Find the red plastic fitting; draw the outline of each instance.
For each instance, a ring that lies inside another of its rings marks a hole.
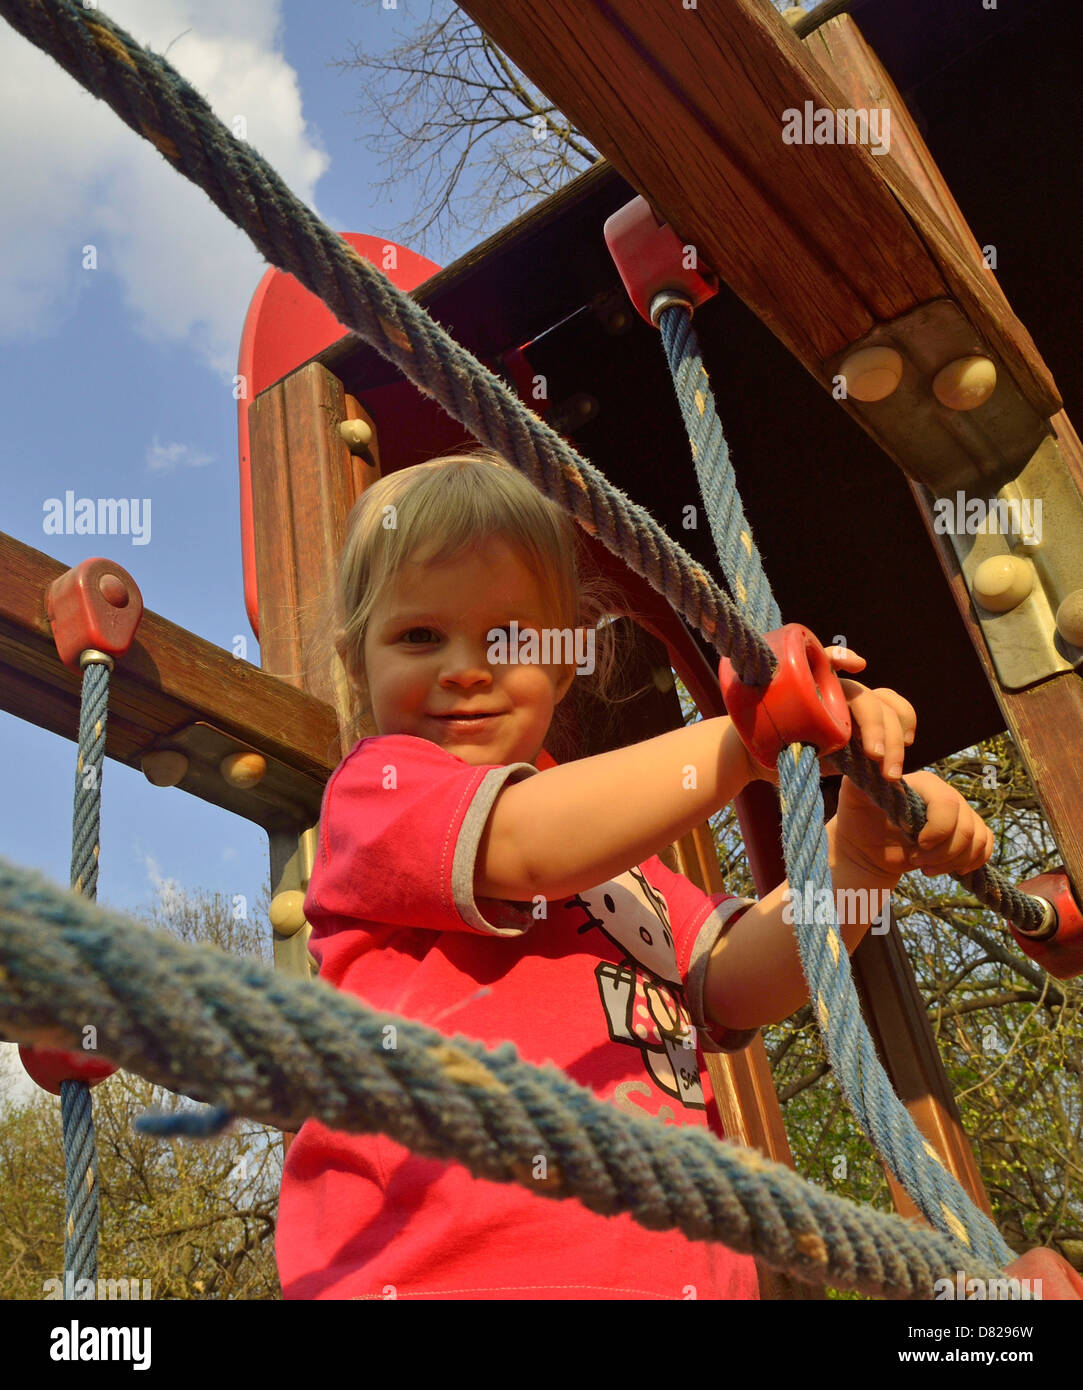
[[[38,1048],[20,1044],[19,1053],[24,1069],[38,1085],[56,1095],[60,1095],[60,1083],[65,1080],[82,1080],[93,1086],[116,1072],[117,1068],[109,1062],[89,1055],[85,1052]]]
[[[653,323],[650,312],[651,302],[657,294],[669,290],[682,294],[696,307],[717,294],[718,282],[714,275],[685,267],[686,247],[668,223],[663,223],[643,196],[639,196],[609,217],[604,226],[605,240],[629,297],[639,313],[649,323]]]
[[[769,685],[758,687],[742,684],[729,660],[723,657],[719,664],[719,681],[726,708],[744,742],[760,764],[773,768],[782,749],[795,742],[815,746],[820,757],[836,752],[848,743],[851,733],[851,719],[845,695],[824,648],[812,632],[801,624],[788,624],[763,636],[778,660],[778,667]]]
[[[115,657],[123,655],[130,647],[143,613],[143,601],[135,580],[122,568],[104,557],[86,559],[51,584],[47,596],[47,612],[58,654],[65,665],[79,671],[79,657],[87,649],[96,649]]]
[[[1020,948],[1050,974],[1060,979],[1068,979],[1083,974],[1083,913],[1073,894],[1068,876],[1061,871],[1039,876],[1018,885],[1021,892],[1042,898],[1051,905],[1056,919],[1044,934],[1026,935],[1013,925],[1011,929]]]

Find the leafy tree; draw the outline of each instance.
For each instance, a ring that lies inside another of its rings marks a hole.
[[[219,1139],[198,1143],[185,1139],[166,1141],[135,1133],[134,1120],[148,1109],[192,1108],[189,1103],[133,1074],[119,1072],[93,1089],[100,1201],[99,1280],[131,1282],[128,1292],[157,1299],[273,1299],[281,1297],[272,1249],[282,1160],[281,1134],[241,1120]],[[0,1099],[0,1298],[39,1300],[58,1289],[47,1281],[64,1279],[64,1166],[59,1099],[41,1091],[16,1100],[10,1081]],[[270,932],[264,910],[251,919],[237,915],[223,897],[177,895],[143,920],[188,942],[202,942],[268,963]]]

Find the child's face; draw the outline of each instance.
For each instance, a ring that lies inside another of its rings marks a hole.
[[[472,765],[534,762],[543,745],[555,708],[571,684],[575,670],[524,662],[491,663],[488,654],[493,645],[488,633],[517,621],[521,632],[546,626],[542,592],[534,574],[505,541],[492,537],[480,553],[467,551],[441,566],[405,565],[371,614],[364,641],[364,666],[373,719],[380,734],[405,733],[428,739]],[[453,723],[443,716],[467,711],[489,716],[468,725]]]

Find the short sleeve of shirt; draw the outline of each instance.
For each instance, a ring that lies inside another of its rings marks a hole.
[[[656,856],[650,860],[652,880],[663,890],[669,908],[677,966],[684,983],[686,1005],[704,1052],[737,1052],[747,1047],[758,1034],[760,1029],[734,1030],[708,1021],[703,1004],[707,967],[713,947],[755,900],[722,893],[707,895],[682,875],[672,871]]]
[[[474,897],[474,871],[478,844],[500,789],[539,771],[527,762],[496,766],[472,766],[425,739],[399,734],[363,738],[337,769],[325,789],[320,823],[319,848],[305,902],[306,915],[318,937],[321,918],[363,917],[368,923],[411,924],[431,930],[521,936],[533,922],[527,905]]]

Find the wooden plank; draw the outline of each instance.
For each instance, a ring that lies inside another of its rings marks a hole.
[[[822,362],[871,330],[933,298],[953,296],[1002,358],[1024,394],[1045,419],[1061,405],[1055,386],[1029,335],[891,155],[876,156],[859,144],[783,144],[783,112],[847,108],[849,103],[773,9],[755,0],[685,9],[658,5],[656,0],[464,0],[463,8],[723,278],[822,383],[829,384]]]
[[[338,730],[333,710],[146,609],[130,653],[118,661],[110,683],[110,708],[105,755],[139,769],[142,753],[199,722],[206,722],[281,765],[309,786],[304,800],[316,799],[339,758]],[[56,653],[45,611],[45,591],[68,567],[7,535],[0,534],[0,707],[64,738],[77,739],[81,677],[64,667]],[[211,782],[191,787],[192,793],[265,825],[281,818],[263,802],[238,796],[234,789]]]
[[[934,532],[931,499],[925,488],[908,477],[907,481],[966,628],[1012,736],[1020,750],[1043,811],[1057,841],[1063,864],[1077,889],[1083,888],[1083,695],[1083,682],[1077,672],[1066,671],[1024,691],[1006,691],[1001,687],[949,538]],[[840,15],[816,31],[808,40],[819,62],[829,63],[848,103],[867,105],[878,100],[890,101],[895,111],[901,104],[890,80],[852,18]],[[975,261],[981,260],[977,242],[913,121],[896,124],[893,148],[895,161],[929,192],[931,215],[949,228]],[[1083,445],[1063,410],[1051,418],[1065,466],[1078,492],[1083,496]],[[988,271],[989,284],[996,285]]]

